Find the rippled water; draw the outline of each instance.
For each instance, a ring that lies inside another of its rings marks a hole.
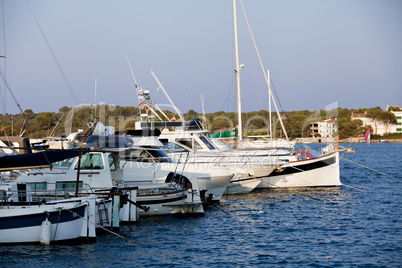
[[[127,240],[108,234],[100,235],[96,244],[73,246],[14,246],[0,247],[0,266],[5,267],[14,266],[49,267],[72,266],[97,267],[101,266],[202,267],[298,266],[395,267],[402,265],[402,241],[401,224],[402,208],[401,204],[402,182],[402,144],[373,144],[369,147],[365,144],[352,144],[356,149],[356,154],[345,154],[343,157],[398,178],[398,180],[341,160],[341,180],[346,186],[339,188],[326,188],[279,190],[260,190],[247,195],[225,196],[218,207],[209,209],[203,218],[188,219],[158,218],[158,221],[150,218],[141,218],[139,223],[121,228],[121,235],[144,245],[140,246]]]

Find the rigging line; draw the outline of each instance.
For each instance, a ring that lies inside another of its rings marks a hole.
[[[270,82],[274,91],[276,98],[278,101],[280,107],[282,111],[283,113],[284,111],[282,105],[278,96],[277,92],[273,83],[272,79],[270,79]]]
[[[226,103],[227,101],[228,103],[228,110],[229,112],[229,103],[228,101],[230,96],[231,96],[232,91],[234,83],[235,77],[236,76],[233,76],[231,84],[229,90],[228,95],[225,101],[221,107],[221,111],[222,110]]]
[[[51,138],[54,133],[58,125],[61,121],[65,113],[63,113],[58,121],[55,126],[53,130],[50,134],[49,136],[50,136]]]
[[[24,129],[24,127],[27,121],[27,119],[23,113],[23,115],[24,121],[21,127],[21,129],[19,133],[19,136],[22,137],[22,135],[23,135],[25,131],[23,131]]]
[[[262,100],[263,98],[261,96],[260,87],[258,85],[257,81],[258,81],[257,77],[257,73],[254,64],[250,64],[251,68],[250,67],[252,75],[255,84],[255,88],[257,92],[260,105],[260,110],[264,109],[263,108]],[[252,55],[250,46],[248,42],[246,42],[247,50],[249,59],[250,58],[252,58],[251,53]]]
[[[290,126],[290,121],[288,116],[286,116],[286,115],[283,108],[278,95],[273,83],[272,78],[270,81],[271,84],[276,97],[276,98],[278,101],[281,111],[285,116],[285,119],[288,124],[288,126],[289,134],[292,135],[292,132]]]
[[[2,0],[2,11],[3,29],[3,39],[4,55],[0,56],[4,58],[5,70],[4,69],[5,76],[6,78],[7,71],[6,73],[7,61],[6,54],[7,56],[6,47],[6,43],[5,26],[5,19],[4,4],[4,0]],[[4,100],[2,94],[0,90],[0,94],[2,98],[3,104],[4,114],[6,114],[6,90],[4,90]]]
[[[213,29],[211,29],[208,39],[205,45],[200,58],[197,65],[196,70],[199,70],[203,59],[206,53],[209,42],[210,43],[213,31],[215,29],[218,28],[218,35],[217,33],[218,38],[215,42],[213,48],[213,52],[210,58],[209,63],[210,61],[209,66],[213,66],[212,61],[215,57],[214,56],[219,38],[221,35],[222,27],[225,16],[226,15],[220,16],[218,15],[221,13],[217,13],[214,21],[217,21],[218,18],[221,17],[221,22],[218,24],[221,26],[214,28],[216,27],[212,27]],[[183,107],[186,102],[187,97],[191,88],[192,88],[192,85],[194,82],[196,74],[200,72],[198,71],[194,71],[190,84],[190,85],[187,90],[186,94],[184,98],[181,106],[180,109],[183,110]],[[204,80],[203,92],[206,87],[206,82],[208,77],[210,76],[211,68],[207,68],[207,73]],[[224,10],[227,10],[226,6],[228,5],[227,2]]]
[[[17,106],[24,117],[25,117],[24,113],[22,109],[15,96],[11,90],[3,73],[0,68],[0,75],[2,78],[6,86],[6,87],[9,91]]]
[[[141,246],[143,246],[143,245],[128,238],[118,234],[101,226],[96,224],[91,221],[86,219],[83,217],[82,217],[76,213],[68,209],[65,209],[68,211],[86,221],[94,225],[99,228],[121,238],[125,239],[133,243],[137,244]]]
[[[344,158],[341,159],[348,161],[357,165],[365,168],[376,172],[383,175],[393,178],[397,180],[402,181],[402,179],[398,178],[395,177],[382,172],[371,168],[358,163],[348,159]]]
[[[4,89],[4,99],[3,96],[2,90],[0,85],[0,93],[1,101],[3,105],[3,115],[7,114],[6,113],[6,89]]]
[[[245,17],[250,34],[252,38],[257,55],[259,60],[260,66],[264,75],[266,83],[267,83],[269,89],[270,89],[270,84],[264,67],[262,61],[254,36],[252,32],[250,24],[244,8],[242,0],[240,0],[240,3],[242,7],[243,13]],[[272,101],[274,105],[278,116],[278,120],[279,120],[285,136],[287,141],[289,142],[289,138],[281,118],[280,115],[275,99],[272,93],[272,90],[269,90],[269,94],[271,94],[272,98]]]
[[[65,82],[70,93],[73,99],[75,105],[78,105],[79,103],[78,99],[75,94],[65,74],[50,45],[33,11],[27,0],[26,1],[31,13],[32,14],[37,25],[44,39],[53,58],[57,66],[62,77]]]

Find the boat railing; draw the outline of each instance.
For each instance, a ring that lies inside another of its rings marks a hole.
[[[55,183],[46,183],[46,189],[41,188],[39,185],[43,185],[43,183],[30,183],[28,184],[19,184],[24,185],[23,187],[11,188],[11,190],[0,190],[0,202],[3,206],[6,203],[24,203],[28,204],[33,203],[33,204],[44,203],[50,201],[70,198],[75,196],[76,187],[65,186],[59,189],[60,185]],[[96,192],[87,184],[80,183],[78,195],[81,196],[90,195]]]

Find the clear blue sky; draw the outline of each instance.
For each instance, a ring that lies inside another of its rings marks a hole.
[[[125,55],[126,51],[139,85],[151,89],[153,99],[159,103],[168,103],[161,91],[154,91],[157,85],[150,73],[152,69],[179,108],[186,112],[191,109],[201,112],[200,93],[204,94],[206,112],[236,111],[233,77],[234,60],[232,0],[226,0],[157,0],[141,1],[125,0],[117,1],[95,0],[29,0],[30,5],[48,41],[80,103],[94,102],[95,77],[97,80],[97,100],[116,105],[126,106],[138,104],[133,81]],[[282,1],[264,0],[242,0],[266,69],[270,69],[273,82],[284,111],[322,109],[328,104],[338,100],[341,108],[352,108],[397,105],[402,105],[402,0],[286,0]],[[3,0],[4,14],[4,27],[0,27],[0,54],[6,56],[6,60],[0,59],[1,71],[6,74],[8,83],[23,109],[31,109],[35,112],[56,111],[63,106],[73,106],[73,100],[30,10],[25,0]],[[238,3],[240,51],[240,63],[246,65],[241,74],[242,84],[243,111],[268,109],[267,91],[241,8]],[[1,112],[18,113],[17,107],[8,93],[4,110],[4,85],[1,81]]]

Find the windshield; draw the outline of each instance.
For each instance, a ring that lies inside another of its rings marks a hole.
[[[120,155],[120,159],[125,160],[141,162],[173,162],[173,161],[166,153],[161,150],[151,150],[139,149],[135,149],[133,150],[128,150],[124,152]]]
[[[96,154],[91,154],[93,153],[89,154],[84,154],[81,159],[80,168],[80,170],[90,170],[97,169],[99,170],[104,169],[103,158],[102,160],[102,155],[98,153]],[[78,168],[78,162],[77,162],[74,168],[76,171]]]
[[[168,150],[181,150],[188,151],[188,150],[184,148],[177,144],[170,142],[164,142],[163,145],[165,145],[161,148]]]
[[[199,136],[199,137],[206,145],[210,150],[214,150],[217,149],[213,144],[207,137],[202,135],[203,136]]]
[[[65,169],[65,170],[69,169],[73,162],[74,158],[70,158],[68,159],[63,160],[56,162],[52,163],[52,168],[59,169]]]
[[[175,140],[176,142],[185,146],[192,149],[203,149],[203,147],[195,140],[191,138],[176,138]]]

